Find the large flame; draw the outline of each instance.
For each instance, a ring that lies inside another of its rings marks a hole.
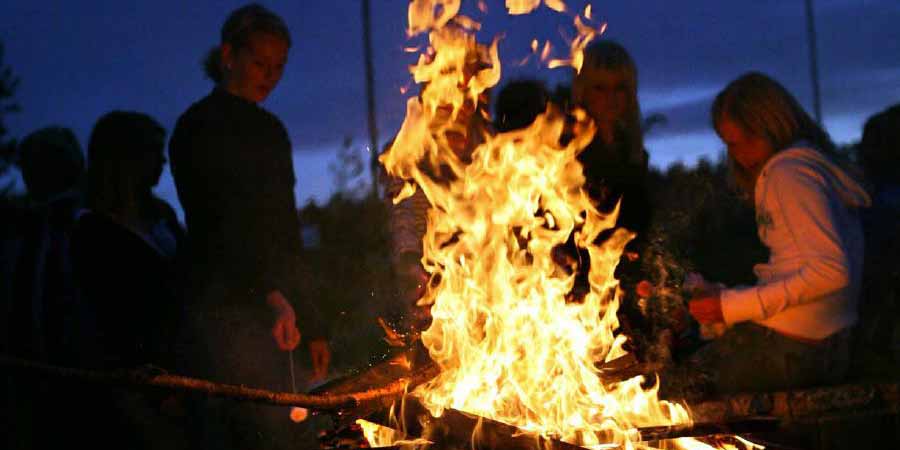
[[[431,306],[432,324],[420,337],[441,370],[440,375],[414,392],[436,416],[446,407],[465,411],[583,446],[618,445],[628,448],[641,439],[633,432],[636,427],[689,422],[688,414],[681,406],[658,400],[655,388],[644,390],[642,377],[605,385],[595,365],[623,355],[624,336],[617,337],[618,282],[612,274],[631,233],[619,229],[601,247],[592,244],[600,232],[614,226],[616,213],[604,215],[595,208],[585,190],[582,167],[575,157],[593,138],[594,126],[584,113],[576,111],[573,125],[551,107],[527,129],[495,135],[466,122],[472,105],[501,78],[496,42],[488,48],[476,44],[469,18],[458,22],[459,0],[413,0],[409,6],[410,35],[428,31],[430,46],[411,69],[415,81],[424,85],[421,95],[408,101],[406,119],[391,148],[380,160],[390,174],[410,181],[395,202],[422,190],[432,205],[423,244],[425,268],[438,280],[419,302]],[[573,236],[576,244],[590,254],[590,291],[581,303],[566,303],[566,295],[573,288],[574,276],[554,262],[550,252]],[[576,17],[577,32],[568,64],[580,68],[582,49],[601,32]],[[454,151],[448,135],[461,132],[469,142],[481,142],[470,155]],[[528,12],[541,2],[506,0],[511,12]],[[545,1],[547,5],[564,11],[560,1]]]

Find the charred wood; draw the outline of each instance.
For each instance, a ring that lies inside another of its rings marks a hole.
[[[900,411],[900,383],[888,383],[886,384],[851,384],[799,390],[740,394],[699,402],[691,402],[691,414],[697,421],[712,422],[723,422],[737,418],[756,416],[772,416],[786,421],[797,420],[831,414],[851,413],[862,410],[871,410]]]
[[[769,417],[759,417],[721,422],[696,422],[692,424],[671,426],[642,427],[638,429],[642,441],[654,441],[667,440],[685,437],[700,437],[714,435],[736,435],[777,431],[780,422],[777,418]]]

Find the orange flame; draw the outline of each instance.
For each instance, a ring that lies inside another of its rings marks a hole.
[[[545,0],[545,5],[553,10],[561,13],[567,10],[565,3],[561,0]]]
[[[470,125],[472,105],[478,105],[483,93],[499,81],[501,72],[496,39],[489,48],[479,45],[469,30],[455,25],[443,13],[459,6],[457,1],[413,0],[409,7],[410,30],[429,31],[431,55],[422,55],[411,71],[415,82],[423,84],[421,96],[407,100],[407,116],[392,146],[380,159],[390,174],[409,181],[393,201],[397,202],[421,189],[431,204],[423,245],[425,270],[441,280],[424,294],[418,304],[431,306],[432,324],[420,337],[442,373],[413,392],[436,417],[446,408],[458,409],[583,446],[618,445],[631,449],[638,440],[636,427],[687,423],[690,419],[684,407],[657,399],[656,388],[644,390],[642,376],[611,384],[602,383],[596,364],[623,356],[624,335],[616,336],[619,287],[613,272],[632,233],[619,229],[601,247],[593,244],[599,233],[614,226],[617,213],[601,215],[582,186],[585,180],[577,156],[593,138],[595,127],[583,110],[574,111],[574,125],[568,126],[563,114],[551,107],[526,129],[495,135]],[[558,266],[551,256],[552,249],[572,237],[590,255],[589,291],[582,304],[564,301],[574,284],[574,276]],[[599,32],[575,18],[579,35],[572,42],[572,65],[580,69],[582,50]],[[462,153],[447,136],[452,132],[463,134],[472,148]],[[506,0],[511,14],[541,2]],[[562,144],[564,132],[573,136]],[[437,3],[444,7],[436,14]]]
[[[527,14],[531,12],[535,9],[540,6],[542,0],[506,0],[506,7],[510,15],[518,15]]]

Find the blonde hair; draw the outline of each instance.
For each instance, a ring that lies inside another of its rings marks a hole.
[[[637,95],[638,74],[636,64],[625,48],[617,42],[606,40],[602,40],[589,45],[584,52],[584,61],[581,72],[574,75],[572,90],[572,99],[577,104],[583,104],[586,95],[586,91],[589,87],[587,77],[583,75],[586,68],[595,69],[601,69],[622,74],[627,84],[628,109],[619,124],[619,129],[625,141],[623,143],[629,160],[636,163],[645,161],[641,120],[641,112]]]
[[[723,120],[730,120],[748,134],[766,139],[776,153],[786,149],[798,141],[807,141],[812,147],[835,160],[838,160],[836,147],[826,132],[806,112],[795,98],[779,83],[770,77],[758,72],[749,72],[731,82],[716,96],[711,109],[712,125],[718,134]],[[746,193],[752,194],[758,172],[752,174],[735,163],[730,155],[729,160],[737,185]]]

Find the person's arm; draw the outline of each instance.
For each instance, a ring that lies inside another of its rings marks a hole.
[[[290,139],[282,124],[278,122],[276,131],[279,144],[278,157],[270,166],[271,188],[269,194],[274,220],[268,223],[271,229],[265,230],[268,236],[262,257],[265,262],[262,266],[261,278],[267,291],[267,302],[276,314],[273,336],[281,350],[292,350],[299,344],[301,333],[305,334],[310,352],[314,381],[326,376],[331,357],[327,341],[327,330],[316,302],[319,298],[307,265],[301,260],[302,244],[300,225],[294,194],[295,177],[292,164]]]
[[[234,181],[228,166],[233,163],[231,146],[227,134],[216,126],[209,120],[197,117],[183,117],[178,120],[169,145],[169,155],[170,165],[178,197],[186,216],[209,210],[208,204],[222,201],[224,196],[223,187],[233,185]]]
[[[726,323],[732,323],[769,318],[788,308],[810,302],[846,287],[850,281],[850,260],[846,246],[837,224],[834,208],[840,206],[829,189],[822,174],[808,165],[792,162],[773,167],[767,182],[769,191],[765,193],[774,220],[783,222],[774,225],[784,228],[790,233],[802,261],[798,270],[788,276],[772,282],[745,289],[729,289],[722,292],[722,309]]]

